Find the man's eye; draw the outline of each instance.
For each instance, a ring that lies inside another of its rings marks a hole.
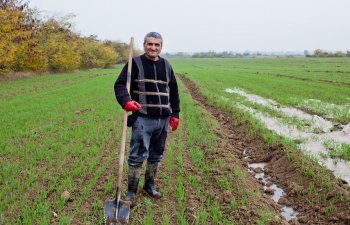
[[[153,46],[153,45],[157,47],[161,46],[160,45],[159,43],[147,43],[147,46]]]

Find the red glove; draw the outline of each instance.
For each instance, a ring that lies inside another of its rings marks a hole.
[[[137,102],[133,100],[128,101],[124,106],[124,109],[127,111],[139,111],[141,109],[141,105]]]
[[[179,123],[179,119],[175,117],[170,117],[170,126],[172,127],[172,131],[175,131],[178,127]]]

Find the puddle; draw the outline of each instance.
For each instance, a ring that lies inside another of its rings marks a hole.
[[[234,93],[245,97],[250,101],[261,105],[268,106],[273,105],[278,106],[279,104],[275,101],[270,99],[266,99],[257,95],[251,94],[246,93],[244,90],[236,88],[232,89],[226,89],[225,92],[232,93]]]
[[[319,130],[323,132],[329,132],[333,126],[332,122],[328,121],[323,118],[316,115],[311,115],[303,111],[296,108],[290,107],[282,106],[277,102],[273,100],[269,99],[266,99],[260,96],[252,94],[249,94],[244,91],[240,89],[226,89],[225,91],[229,93],[234,93],[247,98],[248,101],[273,109],[278,112],[283,114],[284,115],[292,117],[296,117],[302,121],[306,121],[311,124],[307,129],[310,131],[317,130]]]
[[[250,113],[254,115],[265,124],[267,128],[274,131],[278,134],[287,137],[294,139],[301,139],[310,138],[312,135],[312,133],[303,132],[298,130],[296,126],[283,124],[283,123],[274,118],[266,116],[262,113],[252,108],[250,108],[240,104],[236,105],[241,109]]]
[[[255,178],[259,180],[263,183],[263,188],[265,192],[268,188],[272,193],[271,197],[276,204],[280,207],[280,211],[283,218],[287,221],[289,221],[297,218],[298,212],[297,212],[291,207],[284,205],[278,203],[278,202],[282,196],[283,197],[286,195],[282,188],[279,187],[275,184],[270,181],[270,177],[265,175],[264,170],[264,168],[266,164],[267,163],[250,163],[252,164],[248,164],[248,169],[249,171],[254,173],[255,174]]]
[[[336,160],[329,158],[325,159],[321,157],[322,153],[327,155],[328,151],[323,144],[319,141],[308,140],[304,143],[299,144],[299,146],[302,150],[306,151],[316,157],[321,165],[324,165],[325,167],[333,172],[335,176],[340,178],[347,182],[349,185],[350,181],[350,162],[348,161],[342,160],[340,159]]]
[[[311,115],[294,108],[281,106],[276,102],[272,100],[263,98],[256,95],[249,94],[239,89],[225,89],[226,92],[238,94],[245,97],[250,101],[259,104],[272,108],[289,116],[295,116],[301,120],[306,119],[311,120],[313,123],[307,131],[300,131],[294,124],[286,124],[282,122],[277,118],[270,117],[257,110],[238,103],[237,106],[241,109],[251,114],[264,123],[267,128],[282,136],[299,142],[298,147],[307,153],[310,154],[316,158],[320,164],[326,166],[326,168],[332,171],[336,177],[340,178],[349,184],[350,184],[350,161],[320,157],[321,155],[326,156],[330,153],[323,143],[326,141],[332,141],[344,144],[350,144],[350,124],[338,126],[336,131],[331,131],[334,126],[330,121],[315,115]],[[322,133],[312,132],[316,127],[322,130]]]

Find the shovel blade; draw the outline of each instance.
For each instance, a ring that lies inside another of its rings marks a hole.
[[[104,215],[105,225],[107,225],[128,224],[129,220],[130,210],[130,203],[131,202],[127,201],[120,200],[117,202],[114,200],[107,200],[105,201],[104,210]]]

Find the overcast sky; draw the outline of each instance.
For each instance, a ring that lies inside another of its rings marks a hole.
[[[85,36],[95,34],[102,40],[117,40],[128,43],[132,35],[135,39],[135,47],[142,48],[143,36],[150,31],[156,31],[162,34],[164,41],[163,52],[193,52],[214,50],[215,51],[300,51],[307,50],[312,51],[317,48],[331,51],[342,50],[340,51],[350,50],[350,0],[201,0],[79,0],[30,0],[30,7],[36,7],[47,15],[64,15],[70,13],[76,14],[76,18],[72,20],[76,31]]]

